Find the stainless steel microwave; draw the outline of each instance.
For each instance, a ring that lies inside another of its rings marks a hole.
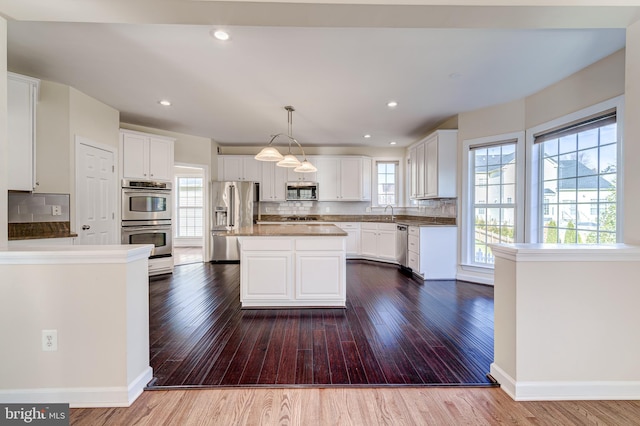
[[[286,200],[295,201],[313,201],[318,200],[318,183],[314,182],[286,182]]]

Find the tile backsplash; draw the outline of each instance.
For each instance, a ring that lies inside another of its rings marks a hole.
[[[384,207],[372,207],[370,202],[327,202],[305,201],[288,201],[286,202],[260,202],[260,213],[263,214],[288,216],[317,215],[329,214],[334,215],[365,215],[369,214],[376,215],[384,214]],[[394,214],[399,214],[416,216],[439,217],[451,217],[455,218],[457,214],[457,199],[438,199],[434,200],[422,200],[415,203],[417,204],[407,207],[394,207]],[[389,208],[386,213],[391,215],[391,211]]]
[[[9,192],[8,197],[8,223],[15,223],[44,222],[70,222],[70,198],[69,194],[26,193],[19,192]]]

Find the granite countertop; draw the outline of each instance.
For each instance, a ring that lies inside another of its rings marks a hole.
[[[378,222],[395,223],[414,226],[456,226],[456,218],[444,217],[431,217],[419,216],[399,215],[395,216],[395,220],[391,220],[391,215],[308,215],[304,216],[306,220],[297,221],[287,219],[291,216],[269,215],[261,215],[260,222],[279,222],[297,224],[297,223],[334,222]]]
[[[70,222],[30,222],[28,223],[8,223],[8,240],[24,240],[37,239],[60,238],[71,238],[79,236],[75,233],[70,232]]]
[[[243,227],[236,231],[228,231],[225,233],[220,233],[216,232],[216,235],[241,236],[270,236],[268,237],[282,236],[347,236],[347,233],[334,225],[328,224],[314,223],[310,224],[306,223],[288,223],[286,224],[259,224],[248,227]]]

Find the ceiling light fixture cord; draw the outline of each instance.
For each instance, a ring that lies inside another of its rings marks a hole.
[[[287,133],[279,133],[275,135],[272,135],[270,140],[266,147],[261,150],[255,157],[256,160],[263,161],[278,161],[277,166],[284,167],[295,167],[294,171],[306,173],[317,171],[317,168],[310,163],[307,159],[306,154],[300,143],[293,137],[292,123],[293,121],[292,114],[295,110],[293,106],[286,106],[284,107],[287,112]],[[289,151],[287,155],[283,157],[272,144],[279,136],[286,136],[288,140]],[[291,145],[293,141],[300,149],[304,160],[301,163],[291,152]]]

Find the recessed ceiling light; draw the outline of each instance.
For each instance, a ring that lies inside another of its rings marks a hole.
[[[396,142],[395,141],[391,141],[390,144],[391,145],[396,145]]]
[[[363,137],[368,139],[369,138],[373,137],[370,135],[372,134],[365,134]]]
[[[220,30],[213,30],[211,34],[212,34],[214,38],[219,39],[217,40],[225,41],[229,40],[230,36],[229,35],[226,31]]]
[[[462,77],[462,74],[458,72],[453,72],[455,73],[451,73],[449,76],[450,79],[458,79]]]
[[[161,100],[157,102],[159,103],[159,104],[163,106],[171,106],[171,102],[168,100]]]
[[[396,101],[389,101],[387,104],[388,107],[390,108],[394,108],[398,106],[398,102]]]

